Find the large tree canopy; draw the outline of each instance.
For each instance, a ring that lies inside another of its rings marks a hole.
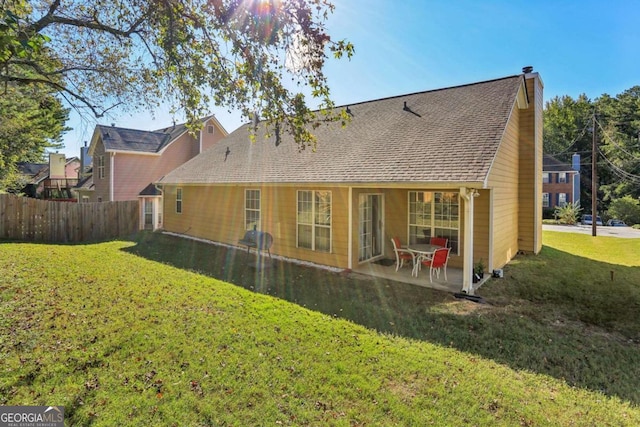
[[[183,111],[194,127],[198,118],[208,113],[212,104],[242,111],[245,116],[264,119],[274,128],[291,132],[301,147],[314,143],[312,131],[320,120],[345,119],[345,114],[329,111],[334,107],[323,68],[329,53],[337,58],[353,55],[353,46],[345,40],[333,40],[327,32],[326,23],[335,6],[327,0],[32,0],[0,0],[4,9],[0,24],[0,82],[47,85],[58,91],[74,108],[100,117],[112,108],[130,110],[142,107],[152,109],[167,101],[177,111]],[[324,114],[315,115],[307,104],[306,96],[311,96]]]

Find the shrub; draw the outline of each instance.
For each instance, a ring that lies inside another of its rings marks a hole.
[[[616,199],[611,202],[607,213],[612,218],[620,219],[629,225],[640,224],[640,202],[632,197],[628,195],[621,198]]]
[[[563,206],[556,206],[554,214],[559,222],[564,224],[573,225],[577,223],[582,209],[579,204],[579,202],[572,203],[568,203]]]

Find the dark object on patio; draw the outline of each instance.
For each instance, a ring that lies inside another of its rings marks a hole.
[[[251,248],[256,249],[257,255],[260,255],[260,252],[265,250],[268,252],[269,258],[271,258],[270,249],[273,243],[273,238],[271,234],[267,232],[259,231],[254,229],[254,230],[247,231],[242,239],[238,241],[239,244],[247,246],[247,256]]]
[[[396,262],[395,260],[386,258],[382,258],[384,259],[381,259],[374,261],[374,264],[385,266],[393,266]]]
[[[486,301],[480,296],[471,295],[463,292],[464,293],[456,293],[454,294],[455,298],[460,299],[466,299],[476,303],[485,304],[486,304]]]

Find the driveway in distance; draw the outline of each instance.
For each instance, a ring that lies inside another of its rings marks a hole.
[[[605,236],[625,238],[640,238],[640,230],[634,229],[631,227],[621,227],[601,226],[597,226],[596,235],[599,236]],[[553,225],[543,224],[543,230],[551,231],[568,232],[587,234],[592,235],[592,225]]]

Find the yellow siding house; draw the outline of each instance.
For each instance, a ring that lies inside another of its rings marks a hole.
[[[463,269],[462,291],[473,293],[471,281],[473,264],[482,258],[488,272],[502,267],[520,251],[535,253],[541,250],[542,182],[542,134],[543,86],[540,76],[527,66],[522,74],[460,86],[403,95],[348,105],[351,123],[344,127],[339,123],[325,123],[313,131],[317,138],[317,151],[301,150],[286,133],[266,137],[264,129],[258,127],[256,142],[250,140],[250,124],[241,127],[215,145],[166,175],[156,183],[163,189],[164,230],[233,245],[254,227],[272,234],[275,240],[270,252],[281,256],[344,269],[351,269],[393,255],[390,237],[397,236],[405,243],[417,243],[434,236],[447,237],[451,250],[450,267]]]

